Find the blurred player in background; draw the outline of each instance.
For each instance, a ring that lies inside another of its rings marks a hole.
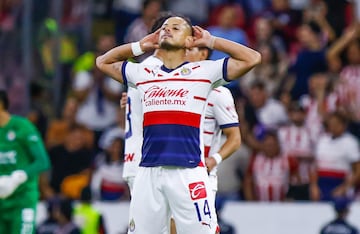
[[[39,174],[49,168],[49,160],[43,143],[39,134],[34,125],[26,119],[22,117],[12,115],[8,112],[9,102],[6,92],[1,90],[0,93],[0,233],[15,234],[30,234],[34,233],[35,229],[36,207],[39,199],[38,180]]]
[[[193,27],[184,17],[171,17],[164,22],[162,29],[146,36],[138,42],[122,45],[112,49],[105,54],[97,58],[97,66],[116,80],[137,86],[142,98],[144,137],[142,149],[142,158],[139,171],[135,178],[130,208],[129,233],[159,233],[169,220],[171,212],[175,220],[178,234],[199,233],[215,233],[216,225],[213,218],[215,214],[211,192],[208,175],[202,161],[203,151],[202,124],[207,97],[213,88],[240,77],[261,62],[261,57],[259,53],[247,47],[225,39],[211,36],[209,32],[197,26]],[[226,52],[231,57],[214,61],[203,61],[195,63],[188,63],[185,58],[186,48],[205,47]],[[129,58],[159,48],[163,48],[163,66],[153,66],[124,62]]]

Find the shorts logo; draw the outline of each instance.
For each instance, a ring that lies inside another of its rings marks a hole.
[[[130,232],[134,232],[135,230],[135,224],[134,219],[131,219],[130,223],[129,224],[129,230]]]
[[[207,195],[204,182],[197,182],[189,184],[189,188],[190,194],[192,200],[196,200],[204,198],[208,197],[207,196]]]

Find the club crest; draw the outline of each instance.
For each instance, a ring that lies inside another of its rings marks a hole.
[[[180,75],[186,76],[184,75],[188,75],[192,72],[191,71],[189,68],[183,67],[180,72],[182,74]]]

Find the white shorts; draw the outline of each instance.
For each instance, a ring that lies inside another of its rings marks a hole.
[[[135,176],[131,176],[129,177],[125,177],[124,179],[127,183],[130,191],[130,195],[132,195],[133,191],[133,186],[135,178]]]
[[[177,234],[214,234],[217,226],[217,221],[214,204],[214,198],[210,187],[208,175],[205,168],[201,167],[191,168],[165,167],[140,167],[137,175],[135,178],[129,214],[129,225],[128,234],[151,234],[162,233],[164,227],[168,228],[170,224],[170,220],[171,214],[174,219],[176,224]]]

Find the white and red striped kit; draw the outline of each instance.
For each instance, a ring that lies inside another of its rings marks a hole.
[[[207,171],[203,165],[204,149],[202,129],[208,95],[212,89],[225,83],[228,58],[215,61],[204,61],[193,63],[185,63],[174,69],[168,69],[164,66],[154,66],[130,63],[125,62],[122,67],[122,73],[124,80],[130,86],[136,86],[140,94],[143,113],[143,134],[142,157],[139,171],[135,178],[129,218],[129,233],[160,233],[172,213],[178,233],[214,233],[217,225],[213,201],[213,197],[208,195],[211,191]]]

